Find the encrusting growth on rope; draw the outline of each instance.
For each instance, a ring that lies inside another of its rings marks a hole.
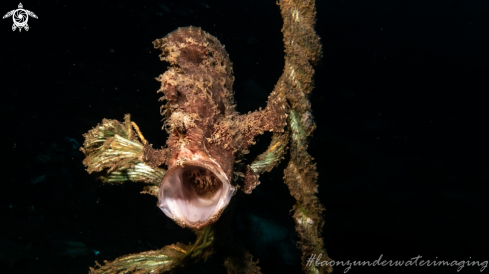
[[[132,125],[138,134],[138,135],[140,139],[143,144],[143,145],[147,145],[147,141],[146,140],[142,134],[139,128],[135,122],[131,122]]]
[[[312,158],[307,152],[307,148],[310,137],[315,128],[311,108],[311,104],[308,98],[313,86],[314,65],[318,63],[322,56],[320,37],[314,32],[315,18],[316,14],[314,0],[280,0],[281,11],[284,24],[282,30],[286,52],[284,73],[279,81],[287,87],[286,96],[291,108],[287,119],[290,136],[289,148],[290,154],[290,159],[284,173],[284,179],[289,188],[291,194],[296,200],[296,204],[293,208],[293,217],[296,223],[296,230],[300,237],[300,243],[302,251],[302,268],[307,273],[329,273],[333,270],[331,266],[321,266],[317,267],[313,264],[306,263],[311,254],[321,254],[323,259],[329,261],[330,259],[326,253],[321,235],[324,222],[322,216],[324,209],[316,195],[317,191],[317,175],[316,166]]]

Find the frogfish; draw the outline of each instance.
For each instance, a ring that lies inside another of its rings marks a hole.
[[[158,199],[157,206],[170,218],[183,227],[199,229],[218,220],[233,196],[240,187],[247,194],[260,183],[258,179],[260,171],[241,162],[251,146],[255,143],[254,138],[266,131],[281,133],[286,125],[288,106],[284,96],[274,90],[270,94],[266,107],[247,114],[241,114],[236,111],[233,88],[234,77],[232,63],[223,45],[213,36],[199,28],[190,26],[178,29],[153,42],[155,48],[161,50],[160,59],[169,63],[168,70],[156,78],[162,84],[158,92],[163,92],[161,114],[165,117],[163,127],[169,135],[165,148],[153,149],[143,136],[135,123],[130,121],[130,116],[126,115],[125,122],[104,119],[102,123],[85,134],[85,142],[82,150],[86,156],[84,163],[90,173],[96,171],[104,182],[139,181],[147,184],[146,193],[155,195]],[[276,149],[278,143],[269,148]]]

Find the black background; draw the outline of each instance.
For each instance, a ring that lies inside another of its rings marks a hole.
[[[95,261],[112,260],[119,256],[159,248],[172,243],[194,241],[193,233],[176,225],[156,207],[155,197],[138,194],[142,187],[131,183],[103,186],[85,171],[78,145],[83,143],[82,135],[105,118],[121,120],[129,112],[153,147],[165,146],[166,134],[161,129],[159,82],[153,79],[166,70],[151,42],[182,26],[200,26],[224,43],[233,63],[236,80],[234,86],[238,110],[243,113],[265,105],[266,98],[281,74],[284,66],[280,11],[274,0],[248,1],[162,1],[143,1],[30,1],[21,3],[40,18],[29,18],[30,31],[11,31],[12,17],[0,21],[0,41],[1,95],[0,103],[2,167],[0,189],[0,273],[86,273]],[[321,0],[316,2],[318,15],[316,30],[322,40],[324,57],[316,71],[315,86],[311,99],[317,129],[310,143],[309,152],[317,160],[319,197],[326,208],[323,237],[328,254],[337,261],[374,260],[382,256],[388,260],[407,260],[419,255],[428,260],[488,261],[488,196],[489,169],[488,150],[488,75],[489,57],[488,20],[489,2],[478,0],[411,1]],[[261,177],[262,183],[253,193],[241,198],[233,231],[244,241],[264,273],[300,273],[300,251],[295,247],[298,239],[289,212],[294,203],[281,179],[284,164]],[[348,273],[371,271],[390,273],[456,273],[457,267],[352,267]],[[189,269],[189,273],[225,273],[225,269],[216,257]],[[271,135],[264,134],[248,157],[250,161],[266,147]],[[2,15],[17,7],[18,1],[1,1],[0,8]],[[460,273],[480,273],[480,267],[464,267]],[[343,273],[344,267],[335,267],[335,273]]]

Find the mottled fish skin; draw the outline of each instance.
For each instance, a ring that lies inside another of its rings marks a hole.
[[[176,216],[161,206],[165,188],[169,189],[169,179],[164,179],[172,176],[176,178],[175,172],[180,169],[192,166],[211,171],[224,185],[230,184],[233,177],[233,169],[236,158],[248,153],[249,146],[253,144],[254,137],[266,131],[283,132],[286,124],[287,111],[285,99],[272,91],[265,109],[241,115],[235,109],[232,86],[234,81],[232,64],[224,47],[216,38],[197,27],[178,28],[166,36],[153,42],[154,47],[162,51],[160,59],[170,64],[168,70],[156,79],[162,83],[159,92],[165,93],[161,100],[166,100],[166,104],[162,106],[162,114],[166,116],[164,128],[169,132],[167,143],[169,154],[165,160],[168,170],[160,186],[159,203],[164,212],[182,226],[200,228],[217,220],[230,199],[225,192],[236,187],[230,185],[218,195],[223,195],[210,216],[205,220],[193,223]],[[189,205],[185,210],[199,210]],[[180,175],[182,182],[186,180],[184,175]],[[256,176],[252,179],[257,180]]]

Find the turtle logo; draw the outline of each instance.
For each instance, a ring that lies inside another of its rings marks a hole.
[[[29,27],[27,23],[28,21],[28,17],[30,16],[37,19],[39,17],[32,12],[28,10],[23,9],[23,5],[19,2],[18,8],[9,12],[3,16],[3,19],[7,18],[11,16],[12,16],[14,24],[12,26],[12,31],[15,31],[17,27],[18,28],[20,33],[23,27],[27,32],[29,29]]]

